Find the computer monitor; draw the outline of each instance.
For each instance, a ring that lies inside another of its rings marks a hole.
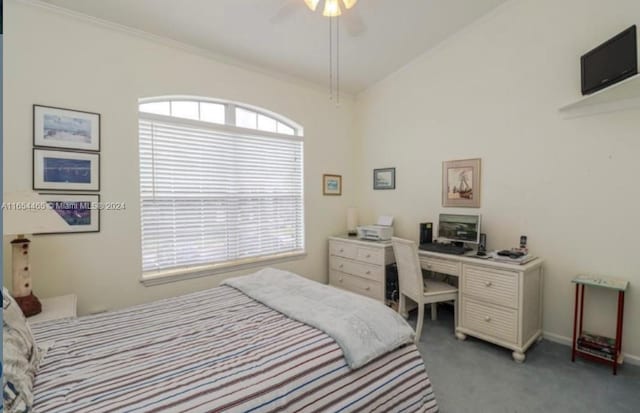
[[[438,224],[438,239],[454,242],[472,243],[477,244],[480,242],[480,235],[481,231],[480,227],[481,219],[480,215],[443,214],[442,214],[440,214]]]

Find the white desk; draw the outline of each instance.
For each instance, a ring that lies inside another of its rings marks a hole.
[[[459,303],[457,338],[463,340],[469,335],[511,349],[514,360],[521,362],[525,360],[525,352],[531,344],[542,336],[542,294],[543,280],[542,259],[537,259],[523,265],[508,264],[471,257],[419,251],[421,266],[426,270],[458,277]],[[329,281],[331,285],[385,302],[385,266],[395,262],[391,242],[372,242],[346,236],[329,237]],[[400,309],[405,315],[408,309]]]
[[[462,256],[420,251],[419,255],[422,269],[458,277],[459,281],[459,304],[457,338],[463,340],[469,335],[513,350],[512,356],[516,362],[525,361],[525,352],[534,342],[542,337],[542,298],[543,278],[542,259],[536,259],[524,265],[519,265],[496,262],[490,259],[481,259],[468,256]]]

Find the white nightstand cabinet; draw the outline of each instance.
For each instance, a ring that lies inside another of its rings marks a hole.
[[[40,300],[42,305],[42,312],[34,316],[27,318],[28,323],[31,324],[54,320],[77,317],[77,313],[76,309],[77,305],[77,296],[73,294],[43,299]]]
[[[329,281],[330,285],[366,296],[385,303],[386,273],[386,265],[393,263],[394,259],[391,242],[375,242],[360,240],[354,237],[342,236],[329,237]]]

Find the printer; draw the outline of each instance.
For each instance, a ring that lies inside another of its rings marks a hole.
[[[378,219],[377,224],[373,225],[359,226],[357,228],[357,237],[360,239],[375,241],[386,241],[390,240],[393,236],[393,216],[380,216]]]

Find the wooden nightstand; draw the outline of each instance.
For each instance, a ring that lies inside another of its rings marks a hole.
[[[77,315],[76,309],[77,301],[77,296],[73,294],[43,299],[41,299],[42,307],[42,312],[34,316],[27,318],[28,323],[32,324],[46,321],[57,320],[67,318],[75,318]]]

